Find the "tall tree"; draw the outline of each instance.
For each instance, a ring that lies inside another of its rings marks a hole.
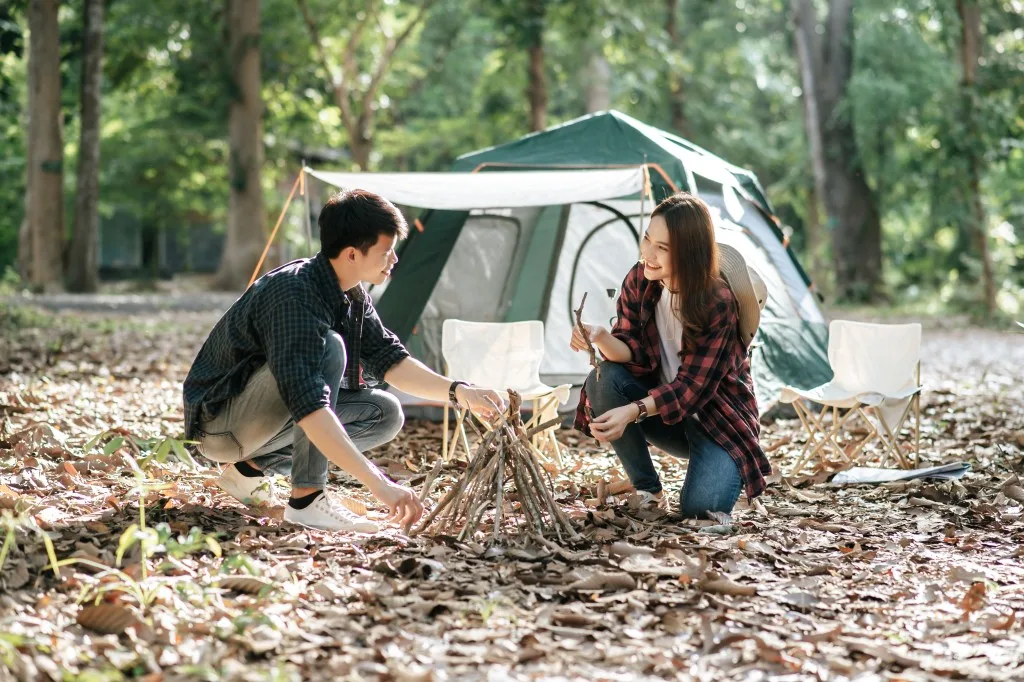
[[[852,59],[854,44],[854,0],[829,0],[827,17],[820,23],[813,0],[791,0],[795,29],[795,40],[799,54],[805,106],[807,135],[812,156],[812,166],[826,212],[826,225],[831,232],[837,296],[842,300],[872,300],[878,295],[881,276],[881,224],[875,196],[867,182],[856,141],[853,122],[848,110],[843,106],[852,74]]]
[[[98,204],[99,200],[101,95],[103,50],[104,0],[84,0],[84,51],[81,70],[81,120],[74,222],[69,262],[68,289],[79,292],[92,292],[98,289],[97,256],[99,221]]]
[[[678,27],[679,5],[678,0],[665,0],[666,19],[665,28],[668,39],[669,57],[665,62],[668,72],[668,95],[671,127],[678,134],[684,136],[688,134],[685,117],[684,104],[683,81],[678,58],[681,38]]]
[[[28,97],[29,129],[26,222],[31,253],[28,283],[35,289],[45,291],[62,290],[63,200],[62,194],[63,150],[61,123],[59,30],[58,15],[59,0],[31,0],[29,7],[29,92]]]
[[[960,95],[961,121],[967,137],[963,141],[963,151],[967,174],[967,230],[974,252],[981,262],[982,274],[983,299],[986,315],[991,318],[996,308],[996,293],[992,259],[988,242],[985,213],[980,188],[983,169],[983,137],[980,131],[976,101],[978,97],[976,84],[982,46],[982,30],[981,13],[978,3],[965,0],[957,0],[957,9],[961,24],[959,51],[961,66]]]
[[[529,61],[527,94],[530,106],[530,131],[540,131],[546,127],[548,96],[544,49],[544,32],[546,8],[546,0],[528,0],[524,9],[524,16],[522,30]]]
[[[379,0],[369,0],[353,27],[345,38],[345,47],[336,63],[331,57],[328,40],[323,37],[318,22],[306,0],[297,0],[318,60],[326,75],[336,104],[341,112],[342,122],[347,132],[353,161],[360,170],[368,170],[374,143],[374,126],[377,113],[377,101],[383,80],[392,66],[395,54],[422,23],[436,0],[424,0],[397,31],[390,31],[381,20],[382,4]],[[361,90],[357,85],[363,80],[358,57],[359,50],[365,45],[367,27],[371,27],[371,33],[384,36],[385,42],[382,49],[373,51],[375,55],[374,62],[368,70],[365,88]]]
[[[264,244],[264,215],[261,182],[261,169],[263,161],[261,79],[260,72],[260,0],[226,0],[226,19],[233,99],[230,105],[228,174],[230,191],[227,235],[219,269],[215,279],[215,286],[222,289],[237,290],[245,287],[258,260]]]
[[[807,238],[806,248],[809,256],[809,264],[813,279],[820,287],[824,284],[823,277],[820,214],[820,201],[826,194],[826,174],[819,105],[813,65],[814,51],[821,48],[811,45],[811,37],[806,31],[796,30],[793,41],[800,78],[805,130],[810,154],[812,185],[807,189],[805,226]],[[795,1],[793,8],[797,9],[802,3]]]

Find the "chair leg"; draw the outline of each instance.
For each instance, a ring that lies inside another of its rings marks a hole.
[[[920,465],[920,422],[921,418],[920,393],[916,393],[913,399],[915,406],[915,417],[914,421],[915,433],[914,462],[914,468],[918,468]]]
[[[459,443],[459,434],[464,434],[463,423],[466,416],[466,412],[459,408],[453,408],[455,413],[455,422],[451,440],[445,453],[445,461],[449,462],[453,460]]]
[[[446,461],[447,457],[449,441],[449,413],[450,405],[445,402],[443,418],[443,436],[442,459]]]
[[[808,435],[808,439],[801,454],[801,458],[791,471],[791,475],[797,475],[820,449],[824,442],[820,431],[824,416],[829,407],[825,405],[815,419],[810,410],[799,401],[793,403],[798,416]]]
[[[467,462],[472,459],[472,452],[468,441],[468,437],[465,425],[466,421],[472,418],[469,410],[463,410],[459,425],[459,430],[461,437],[461,441],[465,449]]]

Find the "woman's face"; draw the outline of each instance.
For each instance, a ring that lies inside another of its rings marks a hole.
[[[641,259],[644,264],[644,277],[651,281],[660,281],[667,286],[672,282],[673,275],[670,255],[668,226],[663,216],[658,215],[651,219],[641,242]]]

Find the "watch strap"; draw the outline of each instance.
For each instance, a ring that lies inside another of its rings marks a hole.
[[[458,386],[468,386],[469,384],[464,381],[455,380],[450,384],[448,392],[448,396],[450,404],[457,406],[459,405],[456,395],[456,390]]]

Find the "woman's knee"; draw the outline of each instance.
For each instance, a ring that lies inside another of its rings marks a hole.
[[[602,361],[597,369],[592,370],[586,379],[585,386],[588,398],[595,411],[599,413],[624,405],[631,402],[625,391],[626,384],[635,380],[626,368],[621,364],[608,361]]]
[[[685,518],[708,518],[708,513],[731,513],[742,491],[742,482],[737,465],[724,449],[714,443],[703,443],[695,448],[691,438],[691,454],[685,481],[680,491],[680,511]]]

